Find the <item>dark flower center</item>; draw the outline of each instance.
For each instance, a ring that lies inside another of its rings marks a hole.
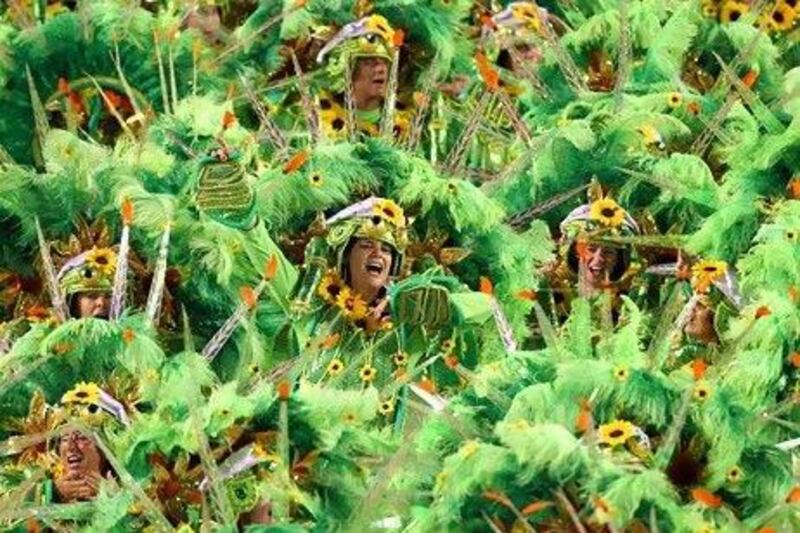
[[[341,291],[341,287],[337,284],[335,283],[331,283],[326,287],[326,291],[330,296],[335,298],[339,295]]]
[[[716,267],[712,266],[706,266],[704,269],[705,272],[709,272],[712,273],[717,271]]]
[[[729,16],[729,20],[733,22],[737,21],[741,16],[742,14],[740,11],[736,10],[732,10]]]
[[[345,125],[344,120],[340,118],[337,118],[332,121],[332,125],[333,129],[337,130],[337,131],[342,129]]]
[[[772,19],[778,24],[782,24],[785,20],[784,14],[780,11],[777,10],[772,13]]]
[[[621,429],[616,429],[609,433],[609,436],[612,438],[618,438],[624,435],[624,431],[620,430]]]
[[[605,217],[610,218],[614,217],[616,213],[616,208],[606,207],[601,210],[601,214]]]

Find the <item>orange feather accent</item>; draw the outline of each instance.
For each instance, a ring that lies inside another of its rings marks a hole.
[[[303,167],[307,160],[308,155],[305,150],[301,150],[291,157],[283,167],[283,172],[287,174],[291,173]]]
[[[222,123],[223,129],[228,129],[236,123],[236,117],[234,113],[230,111],[225,111],[222,119]]]
[[[695,359],[692,363],[692,367],[693,375],[695,380],[700,380],[704,375],[708,367],[707,363],[701,359]]]
[[[127,344],[128,344],[132,343],[135,339],[135,332],[131,329],[127,328],[123,331],[122,335],[123,341]]]
[[[395,48],[399,48],[403,45],[405,37],[405,32],[401,29],[396,29],[393,34],[393,44]]]
[[[769,315],[771,314],[771,311],[769,307],[765,306],[761,306],[756,310],[755,314],[755,318],[759,319]]]
[[[422,389],[431,394],[436,394],[436,386],[429,378],[425,377],[418,382],[418,386]]]
[[[291,388],[290,384],[287,380],[283,380],[278,383],[277,388],[277,392],[279,399],[283,401],[288,400],[291,392]]]
[[[536,301],[538,298],[538,293],[531,289],[523,289],[516,293],[517,298],[524,300],[532,301]]]
[[[275,276],[277,272],[278,265],[278,261],[276,255],[272,254],[270,257],[265,266],[264,279],[267,281],[271,281]]]
[[[694,488],[691,492],[693,498],[696,501],[713,508],[719,508],[722,504],[722,498],[716,495],[712,492],[702,488]]]
[[[491,281],[486,277],[480,277],[479,288],[480,292],[491,296],[493,293],[493,285]]]
[[[526,516],[537,513],[545,509],[554,506],[553,502],[547,501],[534,501],[521,509],[521,513]]]
[[[258,298],[254,290],[251,287],[245,286],[240,289],[240,296],[247,307],[251,309],[256,305]]]
[[[490,91],[494,91],[499,89],[499,75],[497,71],[491,67],[487,58],[482,52],[478,52],[475,57],[478,70],[484,82]]]
[[[125,225],[129,225],[132,223],[134,214],[134,205],[129,199],[125,199],[122,204],[121,213],[124,226]]]
[[[330,349],[334,347],[338,343],[340,339],[340,334],[335,333],[328,336],[324,339],[320,345],[322,349]]]
[[[748,88],[752,88],[758,80],[759,74],[753,70],[749,70],[741,79],[744,85]]]
[[[500,504],[509,508],[513,508],[513,504],[506,496],[499,492],[490,490],[487,490],[481,495],[486,499]]]

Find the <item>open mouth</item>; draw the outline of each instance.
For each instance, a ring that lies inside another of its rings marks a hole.
[[[384,270],[384,266],[382,261],[377,259],[371,259],[366,262],[365,269],[368,273],[378,275],[382,274]]]
[[[67,456],[67,462],[68,466],[71,470],[75,470],[82,464],[83,460],[83,454],[76,454],[74,453]]]

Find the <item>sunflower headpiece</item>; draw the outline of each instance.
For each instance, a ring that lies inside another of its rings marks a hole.
[[[64,264],[57,275],[57,279],[64,294],[67,298],[75,294],[83,292],[108,292],[112,291],[117,262],[116,253],[110,248],[99,248],[95,247],[72,258]]]
[[[106,421],[110,415],[124,426],[129,426],[131,422],[124,405],[110,394],[92,382],[79,382],[75,387],[64,394],[61,399],[61,403],[69,414],[79,418],[90,425],[99,425]]]

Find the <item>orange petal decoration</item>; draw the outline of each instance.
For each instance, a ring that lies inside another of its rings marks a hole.
[[[775,529],[771,527],[762,527],[755,532],[758,533],[777,533]]]
[[[696,359],[692,362],[692,366],[693,375],[695,380],[700,380],[704,375],[708,367],[707,363],[702,359]]]
[[[290,384],[287,380],[283,380],[277,384],[277,393],[280,400],[284,401],[288,400],[291,392],[291,388]]]
[[[790,492],[788,496],[787,497],[787,502],[790,503],[800,503],[800,486],[795,486]]]
[[[70,86],[68,81],[64,78],[63,77],[58,79],[58,83],[57,87],[59,92],[65,95],[69,94],[70,90]]]
[[[485,13],[480,16],[480,19],[481,25],[489,28],[493,30],[498,28],[497,26],[490,14]]]
[[[272,254],[266,264],[264,274],[264,279],[267,281],[271,281],[275,276],[277,272],[278,265],[278,261],[276,255]]]
[[[396,29],[393,34],[393,44],[395,48],[399,48],[403,45],[405,37],[405,32],[401,29]]]
[[[321,346],[322,349],[330,349],[334,347],[338,343],[340,339],[340,334],[335,333],[328,336],[322,341]]]
[[[521,513],[526,516],[534,514],[539,512],[554,505],[553,502],[547,501],[534,501],[521,509]]]
[[[487,295],[491,296],[493,293],[493,285],[491,281],[486,277],[480,277],[479,288],[480,292]]]
[[[794,352],[790,357],[789,359],[792,365],[796,368],[800,368],[800,352]]]
[[[226,111],[223,115],[222,122],[223,129],[228,129],[236,123],[236,117],[234,113],[230,111]]]
[[[687,111],[694,115],[699,115],[700,111],[700,106],[698,102],[691,102],[687,103]]]
[[[591,426],[591,411],[582,408],[576,418],[576,426],[579,431],[583,433],[588,432]]]
[[[755,318],[758,319],[767,316],[771,314],[771,311],[769,307],[765,306],[761,306],[756,310],[755,314]]]
[[[444,359],[445,363],[448,368],[453,369],[457,368],[459,366],[459,362],[458,358],[452,355],[447,355]]]
[[[133,204],[129,199],[125,199],[122,204],[121,211],[122,220],[124,225],[129,225],[132,223],[134,214],[134,208]]]
[[[252,309],[256,304],[258,298],[254,290],[251,287],[245,286],[240,289],[240,296],[242,300],[248,308]]]
[[[422,389],[431,394],[436,394],[436,385],[428,378],[426,377],[418,382],[418,386]]]
[[[127,344],[128,344],[132,343],[135,339],[135,332],[129,328],[127,328],[123,331],[122,335],[123,341]]]
[[[500,504],[509,508],[513,508],[513,503],[504,495],[496,491],[488,490],[481,495],[486,499]]]
[[[291,173],[303,167],[307,160],[308,154],[305,150],[301,150],[291,157],[283,167],[282,171],[286,174]]]
[[[748,88],[752,88],[758,80],[759,75],[755,70],[750,70],[743,76],[741,80],[744,85]]]
[[[538,293],[531,289],[523,289],[516,294],[517,298],[524,300],[532,301],[536,301],[538,298]]]
[[[794,177],[790,182],[787,188],[788,188],[789,192],[789,196],[793,199],[800,199],[800,177]]]
[[[694,488],[691,493],[694,500],[708,506],[714,508],[719,508],[722,504],[722,498],[716,495],[712,492],[702,488]]]
[[[791,301],[793,302],[797,302],[798,300],[798,296],[800,296],[800,293],[798,293],[798,289],[794,286],[790,286],[788,290],[788,295]]]
[[[499,73],[491,67],[487,58],[482,52],[478,52],[475,57],[478,70],[484,82],[490,91],[494,91],[499,89]]]

